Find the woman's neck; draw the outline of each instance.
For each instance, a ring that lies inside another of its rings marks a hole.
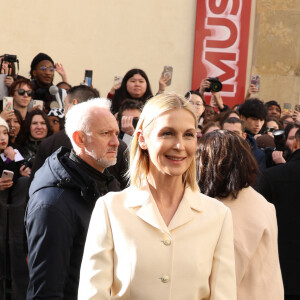
[[[160,212],[160,213],[166,224],[168,226],[174,215],[182,199],[184,193],[185,187],[182,181],[182,176],[169,176],[165,175],[159,176],[152,176],[150,173],[147,178],[150,190],[153,197]]]

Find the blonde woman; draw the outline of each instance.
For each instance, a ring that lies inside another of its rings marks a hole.
[[[120,193],[109,193],[98,201],[93,212],[87,237],[81,270],[79,290],[79,299],[141,299],[145,300],[162,299],[182,300],[205,299],[236,299],[235,274],[232,222],[230,210],[220,202],[200,193],[196,182],[195,157],[197,119],[193,107],[184,98],[176,94],[166,94],[156,96],[147,102],[141,115],[133,138],[130,156],[130,174],[131,186]]]

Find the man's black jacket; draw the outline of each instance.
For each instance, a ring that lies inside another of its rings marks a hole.
[[[91,214],[97,199],[109,191],[116,191],[120,190],[119,182],[107,171],[99,174],[97,183],[76,163],[70,157],[70,149],[60,148],[46,160],[45,164],[38,170],[31,185],[29,193],[30,198],[25,215],[25,224],[28,241],[28,247],[29,283],[27,295],[27,299],[77,299],[77,293],[80,268],[86,236]],[[99,190],[96,186],[101,187],[102,195]]]
[[[279,255],[285,292],[286,295],[296,295],[300,296],[300,220],[299,216],[300,206],[300,149],[294,152],[286,163],[270,168],[266,169],[263,173],[258,190],[268,201],[274,204],[277,213],[278,229],[278,241]]]

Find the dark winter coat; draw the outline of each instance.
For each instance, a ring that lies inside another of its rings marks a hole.
[[[116,191],[120,190],[119,182],[107,171],[99,174],[99,179],[96,183],[87,173],[80,165],[70,158],[70,150],[61,148],[48,158],[43,166],[37,172],[31,185],[29,193],[30,198],[25,215],[25,224],[28,241],[29,285],[26,299],[77,299],[77,293],[80,267],[86,236],[91,214],[97,199],[109,191]]]

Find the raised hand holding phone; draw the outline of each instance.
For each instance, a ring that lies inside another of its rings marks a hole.
[[[0,190],[5,190],[9,188],[13,185],[13,180],[12,180],[14,173],[11,171],[7,170],[3,170],[2,175],[0,179]]]

